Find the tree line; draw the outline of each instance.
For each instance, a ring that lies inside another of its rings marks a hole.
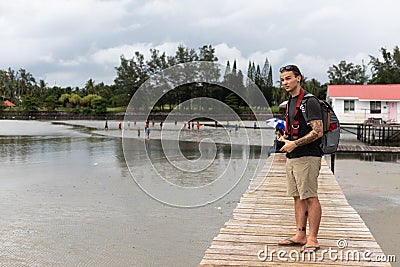
[[[214,47],[210,45],[204,45],[197,50],[180,45],[174,55],[170,56],[156,49],[150,49],[150,55],[148,59],[141,53],[136,51],[132,58],[120,57],[120,65],[115,67],[116,77],[113,84],[107,85],[102,82],[96,84],[93,79],[89,79],[82,88],[76,87],[70,87],[48,86],[44,80],[37,80],[31,73],[22,68],[17,71],[10,68],[0,71],[0,94],[3,100],[8,99],[24,110],[44,110],[48,111],[61,110],[83,113],[105,113],[107,107],[126,107],[131,98],[142,84],[149,78],[163,70],[178,64],[199,61],[218,62]],[[279,86],[274,85],[272,66],[266,57],[263,66],[257,65],[253,61],[249,61],[246,75],[237,68],[236,60],[226,62],[224,73],[220,78],[223,82],[223,86],[210,83],[197,83],[185,84],[174,89],[158,101],[154,109],[162,111],[173,108],[183,102],[194,97],[207,96],[224,102],[239,112],[246,110],[246,103],[237,95],[227,88],[238,85],[245,90],[251,80],[260,89],[270,106],[276,106],[287,98],[285,91]],[[370,60],[366,66],[364,62],[360,65],[342,60],[336,65],[331,65],[327,71],[328,82],[322,85],[317,79],[304,77],[302,88],[325,100],[327,84],[387,84],[400,83],[400,54],[399,47],[395,46],[392,53],[385,48],[380,49],[381,57],[370,56]],[[367,74],[367,65],[370,65],[371,75]]]

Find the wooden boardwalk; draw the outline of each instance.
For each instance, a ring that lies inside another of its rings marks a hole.
[[[376,256],[384,255],[380,247],[359,215],[348,203],[334,176],[323,159],[319,180],[319,197],[323,213],[318,237],[321,248],[316,254],[316,261],[308,259],[308,254],[303,261],[300,247],[277,246],[277,242],[294,234],[295,228],[295,223],[292,197],[286,197],[286,180],[284,171],[285,155],[278,153],[268,159],[263,169],[251,183],[233,212],[233,216],[220,231],[207,250],[199,266],[203,267],[210,266],[326,266],[330,267],[339,266],[392,266],[388,263],[376,262]],[[367,258],[371,258],[374,262],[364,261],[363,252],[367,252]],[[264,259],[266,250],[269,257],[274,249],[273,258]],[[283,249],[284,253],[279,260],[277,252]],[[346,246],[342,249],[338,247],[338,244]],[[360,255],[360,261],[356,261],[358,255]],[[331,247],[331,256],[328,252]]]

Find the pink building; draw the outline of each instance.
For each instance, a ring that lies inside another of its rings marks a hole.
[[[398,122],[400,119],[400,84],[371,84],[369,85],[328,85],[327,98],[331,103],[336,114],[341,122],[358,123],[364,122],[367,118],[380,118],[385,121],[390,122]]]

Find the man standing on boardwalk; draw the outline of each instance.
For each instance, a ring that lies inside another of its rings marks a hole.
[[[319,244],[317,238],[322,212],[317,192],[318,184],[317,180],[321,164],[321,159],[322,153],[319,148],[320,139],[323,135],[322,120],[322,116],[319,103],[316,98],[312,97],[307,99],[306,112],[308,116],[308,121],[305,120],[300,109],[301,103],[305,93],[301,86],[302,75],[298,67],[294,65],[288,65],[280,69],[280,76],[282,87],[290,94],[286,115],[286,133],[278,140],[286,143],[280,150],[286,153],[287,160],[286,165],[287,187],[287,195],[294,197],[294,203],[296,226],[296,232],[293,236],[279,242],[278,245],[287,245],[292,246],[299,245],[303,246],[301,250],[314,251],[319,250]],[[309,234],[307,239],[306,231],[307,219],[309,223]]]

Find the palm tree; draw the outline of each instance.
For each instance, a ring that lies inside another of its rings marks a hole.
[[[39,83],[38,92],[38,96],[44,95],[42,94],[45,92],[47,84],[46,83],[44,80],[40,80]]]
[[[9,70],[2,71],[1,78],[1,84],[2,96],[6,98],[8,98],[12,101],[13,101],[15,96],[16,96],[17,86],[17,81],[15,73],[15,71],[10,68],[7,69]]]
[[[307,80],[306,77],[303,82],[303,86],[306,91],[318,97],[319,93],[321,89],[321,83],[317,80],[314,78],[310,79],[312,80]]]
[[[21,96],[27,94],[31,94],[31,92],[33,88],[36,83],[35,79],[32,74],[21,68],[18,72],[17,74],[18,86],[18,98],[21,98]]]
[[[273,99],[275,103],[273,104],[278,105],[282,102],[285,101],[289,97],[286,92],[282,87],[273,87],[272,92],[272,99]]]
[[[93,94],[95,94],[95,81],[93,79],[89,79],[86,83],[85,85],[86,95]]]
[[[6,96],[6,88],[7,76],[5,71],[1,70],[0,71],[0,96],[2,97],[3,101]]]

